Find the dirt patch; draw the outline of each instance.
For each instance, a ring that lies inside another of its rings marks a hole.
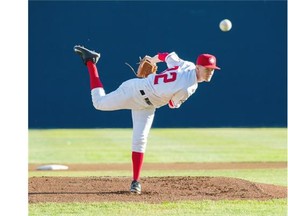
[[[29,180],[29,203],[48,202],[108,202],[110,201],[158,203],[168,201],[193,200],[231,200],[235,199],[246,200],[250,199],[262,200],[282,198],[287,198],[287,188],[285,187],[266,184],[255,183],[241,179],[222,177],[150,177],[142,178],[142,195],[130,194],[129,189],[131,179],[127,177],[31,177]]]
[[[224,177],[141,177],[142,191],[141,195],[130,194],[129,190],[131,181],[130,177],[44,177],[33,177],[29,178],[29,195],[28,197],[29,203],[50,202],[107,202],[111,201],[159,203],[167,201],[194,200],[222,200],[245,199],[262,200],[282,198],[287,198],[287,187],[265,184],[255,183],[241,179]],[[270,169],[287,168],[287,162],[256,162],[250,163],[179,163],[159,164],[145,163],[142,170],[205,170],[228,169]],[[94,171],[117,170],[131,170],[131,164],[66,164],[70,169],[64,172],[77,171]],[[33,171],[37,172],[37,167],[43,164],[29,164],[29,171]],[[56,171],[47,171],[50,172],[58,172]]]

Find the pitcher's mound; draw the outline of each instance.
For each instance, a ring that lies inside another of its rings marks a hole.
[[[194,200],[208,200],[251,199],[262,200],[282,198],[287,198],[287,187],[257,183],[241,179],[224,177],[149,177],[141,179],[142,191],[142,195],[130,194],[129,190],[131,179],[127,177],[37,177],[33,177],[29,179],[29,203],[44,202],[99,202],[118,201],[125,202],[129,201],[134,202],[142,202],[157,203],[165,201]]]

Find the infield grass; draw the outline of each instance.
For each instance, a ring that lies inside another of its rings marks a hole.
[[[287,156],[286,152],[287,148],[287,133],[286,128],[234,128],[178,129],[152,129],[149,136],[147,149],[145,157],[145,161],[149,163],[192,162],[232,162],[287,161]],[[63,129],[61,130],[29,130],[29,163],[130,163],[132,129]]]
[[[94,215],[101,216],[156,216],[192,216],[190,215],[199,216],[287,216],[286,204],[286,200],[282,199],[283,200],[255,201],[248,200],[246,201],[211,201],[207,200],[205,201],[169,202],[164,202],[160,204],[135,203],[127,202],[92,203],[88,204],[79,203],[57,204],[48,203],[42,204],[30,204],[30,216],[54,216],[58,215],[65,216],[77,215],[86,216],[90,216]]]
[[[201,162],[260,162],[287,161],[287,128],[206,128],[208,129],[151,129],[147,151],[145,158],[145,163]],[[54,130],[29,130],[29,163],[45,164],[50,163],[131,163],[131,140],[132,130],[128,129],[56,129]],[[59,215],[63,216],[70,215],[126,215],[150,215],[156,216],[169,215],[192,215],[247,216],[281,216],[287,215],[287,203],[285,199],[264,201],[241,201],[237,200],[207,201],[167,202],[159,204],[111,202],[107,203],[47,203],[29,204],[29,215]],[[287,169],[246,169],[244,170],[199,170],[143,171],[142,176],[225,176],[241,178],[252,181],[287,186]],[[77,172],[47,172],[31,171],[28,176],[51,176],[55,175],[60,176],[132,176],[129,171]]]

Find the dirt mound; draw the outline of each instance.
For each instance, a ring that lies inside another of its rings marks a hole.
[[[251,199],[262,200],[282,198],[287,198],[287,187],[256,183],[241,179],[224,177],[149,177],[141,179],[142,191],[141,195],[130,194],[129,190],[131,179],[127,177],[38,177],[29,178],[29,203],[46,202],[97,202],[120,201],[142,202],[157,203],[166,201],[195,200]]]

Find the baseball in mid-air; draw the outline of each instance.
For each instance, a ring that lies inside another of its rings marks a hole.
[[[229,19],[226,19],[222,20],[219,24],[219,28],[222,30],[220,31],[226,32],[231,30],[232,26],[232,24],[230,20]]]

